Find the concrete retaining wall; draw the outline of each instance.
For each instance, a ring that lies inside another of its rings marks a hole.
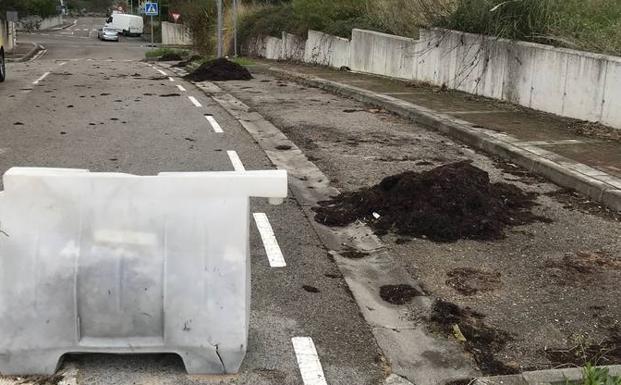
[[[304,62],[323,65],[339,68],[345,66],[350,67],[350,41],[347,39],[330,35],[318,31],[308,30],[308,38],[306,42],[304,56]]]
[[[161,22],[162,40],[162,45],[168,45],[181,46],[192,45],[192,38],[190,29],[186,26],[182,24],[178,24],[167,22]]]
[[[284,60],[303,61],[304,59],[306,41],[303,39],[295,35],[286,32],[282,32],[282,50],[280,58]]]
[[[17,25],[17,30],[45,30],[49,29],[63,25],[64,21],[62,15],[51,17],[43,19],[38,16],[33,16],[27,17],[20,19]]]
[[[245,55],[261,57],[273,60],[282,60],[282,51],[283,41],[282,39],[270,36],[256,38],[243,46],[243,51]]]
[[[353,29],[351,41],[315,31],[309,31],[302,58],[304,62],[339,68],[345,66],[355,71],[409,80],[421,81],[482,96],[508,101],[538,110],[581,120],[596,121],[621,129],[621,108],[616,107],[621,103],[621,58],[525,42],[516,42],[479,35],[439,29],[421,30],[419,40],[365,30]],[[291,41],[300,42],[288,34],[284,34],[282,39],[271,37],[256,39],[249,54],[276,60],[287,59],[299,60],[299,51],[290,51]]]

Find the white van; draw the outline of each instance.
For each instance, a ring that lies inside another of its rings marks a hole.
[[[107,19],[106,27],[114,28],[121,33],[126,36],[139,36],[143,34],[143,18],[140,16],[125,14],[119,14],[114,14]]]

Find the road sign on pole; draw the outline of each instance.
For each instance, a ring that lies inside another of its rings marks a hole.
[[[158,16],[159,14],[159,10],[158,3],[151,2],[147,2],[146,4],[145,2],[145,15],[150,16]]]
[[[158,16],[159,14],[159,10],[158,3],[150,2],[146,2],[145,5],[144,11],[145,15],[150,16],[151,34],[151,47],[154,48],[154,35],[153,16]]]

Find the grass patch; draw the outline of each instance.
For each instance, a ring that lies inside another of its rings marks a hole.
[[[245,57],[239,57],[235,58],[230,58],[231,61],[243,66],[255,65],[255,62],[249,58]]]
[[[156,48],[158,49],[153,49],[146,52],[145,53],[146,58],[153,58],[160,57],[166,55],[173,54],[177,54],[183,57],[187,57],[189,56],[191,52],[190,50],[171,48]]]
[[[418,38],[418,28],[434,26],[517,40],[529,41],[594,52],[621,56],[621,0],[365,0],[293,0],[265,6],[265,2],[249,2],[240,18],[240,43],[259,36],[271,36],[280,37],[283,30],[300,36],[306,36],[308,28],[343,37],[350,37],[352,28],[363,28],[402,36]]]
[[[621,55],[621,1],[617,0],[454,0],[449,12],[442,10],[431,17],[433,25],[461,31],[490,35],[509,39],[529,41],[606,54]],[[415,0],[431,4],[435,0]],[[427,7],[432,14],[436,11],[431,7]]]
[[[583,369],[583,378],[579,385],[621,385],[621,376],[616,376],[610,375],[608,368],[600,368],[587,364]],[[566,381],[566,385],[570,385],[570,381]]]

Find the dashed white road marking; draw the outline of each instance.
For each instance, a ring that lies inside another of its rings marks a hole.
[[[169,78],[168,77],[169,81],[174,82],[174,78],[170,77]]]
[[[37,60],[43,56],[47,53],[47,49],[46,49],[42,46],[40,46],[41,50],[34,56],[28,61],[33,61]]]
[[[292,342],[296,356],[301,375],[304,385],[327,385],[322,366],[314,344],[310,337],[293,337]]]
[[[186,89],[181,85],[177,85],[177,87],[180,91],[185,92],[186,92]]]
[[[268,259],[271,268],[286,267],[286,263],[283,255],[268,219],[266,213],[253,213],[254,220],[261,237]]]
[[[205,115],[206,120],[207,120],[212,127],[215,133],[223,133],[223,131],[221,127],[214,117],[210,115]]]
[[[197,107],[202,107],[202,105],[195,97],[191,96],[188,97],[191,102]]]
[[[233,166],[235,171],[245,171],[245,168],[238,155],[235,151],[227,151],[227,154]]]
[[[50,73],[51,72],[45,72],[44,74],[32,83],[32,84],[36,85],[37,84],[46,78]]]
[[[67,62],[62,62],[57,65],[62,66],[63,66],[67,64]]]
[[[157,71],[161,73],[162,75],[167,76],[169,75],[165,72],[159,69]]]

